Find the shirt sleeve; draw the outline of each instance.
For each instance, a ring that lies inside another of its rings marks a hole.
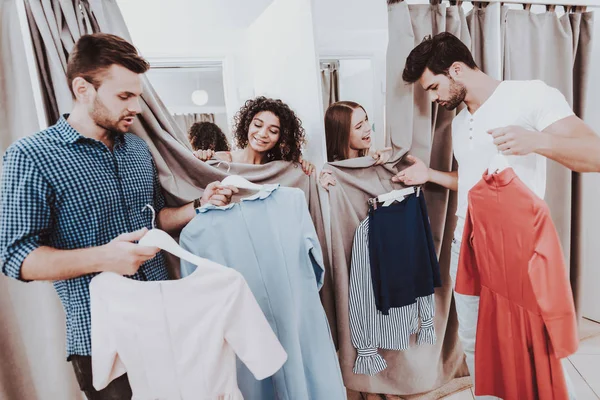
[[[157,214],[161,210],[165,207],[165,201],[162,187],[160,183],[158,172],[154,161],[152,161],[153,168],[154,182],[154,208]]]
[[[245,280],[241,275],[236,273],[238,277],[234,285],[231,301],[227,310],[227,320],[225,328],[225,339],[233,349],[242,362],[247,366],[257,380],[262,380],[276,373],[283,365],[287,359],[287,355],[264,315]]]
[[[573,297],[560,243],[556,230],[549,215],[540,209],[537,214],[534,228],[535,238],[535,246],[534,253],[529,262],[528,271],[529,278],[549,336],[552,347],[557,358],[564,358],[576,352],[578,345],[578,338],[576,317]]]
[[[357,356],[353,370],[355,374],[375,375],[387,368],[387,363],[378,352],[377,348],[378,344],[377,335],[379,331],[378,326],[378,317],[372,283],[370,266],[368,242],[368,218],[360,224],[355,233],[352,250],[350,274],[349,295],[349,313],[351,338],[352,344],[357,350]]]
[[[460,294],[466,295],[479,296],[481,290],[480,277],[476,261],[475,253],[473,245],[473,225],[471,209],[470,206],[467,211],[460,252],[455,287],[455,291]]]
[[[126,368],[120,360],[110,328],[110,318],[98,288],[97,289],[98,280],[103,277],[99,275],[93,278],[90,287],[91,325],[92,367],[93,385],[96,390],[101,390],[107,387],[113,380],[126,373]]]
[[[51,187],[31,160],[18,147],[10,147],[4,157],[0,198],[0,256],[2,264],[2,272],[9,277],[21,280],[21,270],[23,262],[29,254],[39,247],[47,244],[47,240],[51,229],[51,206],[53,193]]]
[[[325,275],[325,270],[324,266],[323,253],[314,225],[311,218],[305,198],[303,193],[299,189],[298,194],[299,210],[301,217],[301,230],[305,238],[306,246],[306,250],[309,255],[316,280],[318,291],[323,287]]]
[[[531,103],[533,107],[531,118],[532,118],[532,124],[537,131],[542,131],[555,122],[575,114],[563,94],[557,89],[548,85],[541,81],[536,81],[532,90],[534,97]]]

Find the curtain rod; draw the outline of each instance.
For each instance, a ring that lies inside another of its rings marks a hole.
[[[517,0],[486,0],[482,1],[472,0],[446,0],[451,5],[462,5],[463,2],[467,2],[471,3],[475,6],[485,7],[490,4],[496,3],[507,4],[521,4],[526,10],[530,9],[532,5],[545,5],[548,11],[554,11],[557,6],[565,8],[565,12],[587,12],[587,7],[594,8],[600,7],[600,5],[597,0],[565,0],[559,1],[537,0],[530,0],[526,2]],[[441,4],[445,0],[430,0],[429,3],[433,5]],[[402,2],[406,0],[389,0],[386,2],[390,5]],[[408,1],[408,3],[419,4]]]

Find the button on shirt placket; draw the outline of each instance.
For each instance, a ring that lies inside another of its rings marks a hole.
[[[133,222],[132,219],[131,208],[127,203],[124,190],[125,190],[123,182],[124,177],[120,174],[124,171],[119,167],[118,156],[123,154],[125,150],[122,143],[115,143],[112,151],[105,147],[111,160],[111,170],[113,171],[119,192],[119,196],[121,200],[122,208],[121,206],[122,220],[126,222],[127,226],[126,225],[127,232],[133,232]],[[137,273],[144,280],[148,280],[142,268],[140,268]]]
[[[474,147],[473,139],[474,137],[474,120],[475,119],[471,118],[469,120],[469,148],[472,150]]]

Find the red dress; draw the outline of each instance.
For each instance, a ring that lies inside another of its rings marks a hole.
[[[486,174],[469,192],[469,203],[462,243],[455,291],[460,294],[480,296],[475,355],[476,395],[494,395],[505,400],[568,399],[567,389],[560,360],[576,351],[578,344],[576,317],[572,293],[560,243],[546,203],[534,194],[516,175],[511,167],[496,174]]]

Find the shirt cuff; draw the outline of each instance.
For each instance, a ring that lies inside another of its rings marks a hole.
[[[26,280],[21,277],[21,273],[22,265],[24,261],[30,253],[39,248],[39,244],[33,241],[21,243],[4,261],[3,259],[2,271],[6,276],[25,282],[29,282],[29,280]]]
[[[432,318],[427,320],[422,321],[420,330],[417,334],[417,345],[429,344],[434,345],[437,339],[434,324]]]
[[[356,374],[361,374],[373,376],[387,368],[387,364],[385,360],[378,353],[376,348],[369,348],[365,349],[357,349],[358,354],[353,371]]]
[[[577,350],[579,342],[577,328],[576,315],[570,314],[565,316],[556,318],[548,319],[544,318],[544,322],[550,338],[551,345],[554,351],[555,356],[560,359],[574,354]]]

